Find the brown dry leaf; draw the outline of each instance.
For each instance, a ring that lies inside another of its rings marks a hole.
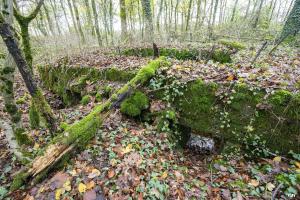
[[[93,168],[91,172],[88,176],[88,178],[92,179],[100,175],[100,171],[98,169],[94,168],[94,170]]]
[[[176,171],[174,173],[178,182],[184,181],[184,177],[180,172]]]
[[[95,182],[93,181],[91,181],[86,184],[86,189],[89,190],[94,188],[95,186]]]
[[[178,188],[176,190],[176,194],[178,195],[179,199],[184,199],[185,195],[185,193],[182,189]]]
[[[143,200],[143,193],[141,191],[138,196],[138,200]]]
[[[28,194],[27,194],[25,198],[23,199],[26,200],[34,200],[34,197]]]
[[[110,179],[114,177],[115,175],[115,171],[112,169],[108,171],[108,178]]]
[[[256,187],[259,186],[259,181],[258,181],[255,179],[251,179],[249,183],[249,185]]]
[[[227,78],[226,80],[231,81],[235,79],[235,76],[232,74],[230,74]]]

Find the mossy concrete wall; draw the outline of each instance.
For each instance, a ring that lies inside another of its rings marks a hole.
[[[238,84],[229,86],[212,83],[206,83],[200,80],[188,83],[183,95],[177,98],[172,103],[173,107],[179,114],[179,123],[186,126],[190,127],[198,133],[206,136],[217,137],[224,137],[224,140],[235,143],[248,132],[255,134],[259,134],[267,142],[267,146],[273,150],[277,150],[281,152],[287,152],[292,149],[296,152],[300,152],[300,93],[294,94],[285,90],[278,90],[273,93],[268,95],[263,89],[254,89],[242,84]],[[45,85],[58,94],[63,98],[68,92],[73,93],[82,91],[74,86],[73,82],[82,83],[79,79],[84,80],[98,80],[103,79],[115,81],[117,80],[126,81],[134,76],[134,72],[124,72],[113,69],[115,72],[111,74],[111,69],[104,70],[99,70],[88,68],[72,68],[62,67],[62,69],[55,67],[45,67],[39,69],[41,77]],[[153,94],[155,98],[162,99],[164,91],[160,90]],[[79,86],[84,87],[85,83]]]
[[[205,83],[200,80],[198,80],[188,84],[187,88],[183,95],[174,100],[173,105],[179,113],[180,117],[179,119],[180,123],[191,128],[200,134],[213,137],[224,137],[225,141],[233,142],[235,143],[248,132],[259,135],[267,142],[267,146],[272,150],[277,150],[281,152],[287,152],[292,149],[296,152],[300,152],[300,94],[293,94],[284,90],[278,90],[268,96],[264,90],[252,89],[245,85],[241,85],[228,86],[228,91],[224,90],[219,95],[221,86],[214,83]],[[156,97],[161,98],[164,92],[157,92]]]
[[[130,80],[134,77],[135,73],[134,71],[123,71],[116,68],[98,69],[93,68],[89,67],[68,67],[63,65],[56,67],[48,65],[46,66],[39,66],[38,69],[39,74],[44,86],[60,96],[62,99],[65,105],[70,105],[74,103],[79,101],[85,94],[85,90],[87,83],[100,80],[115,81],[122,82],[126,82]]]

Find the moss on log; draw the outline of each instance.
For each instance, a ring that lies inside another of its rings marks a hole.
[[[158,68],[162,66],[167,66],[171,65],[162,57],[155,60],[140,69],[136,76],[118,91],[109,99],[105,103],[98,105],[86,116],[81,120],[69,126],[67,126],[65,131],[60,135],[54,138],[50,145],[47,146],[43,154],[34,159],[34,161],[29,165],[27,169],[19,173],[14,179],[12,185],[11,190],[15,190],[23,185],[27,182],[33,179],[38,178],[41,174],[45,174],[65,158],[68,158],[67,154],[68,155],[76,149],[80,148],[84,148],[88,142],[92,139],[97,132],[97,130],[101,128],[102,120],[106,118],[109,114],[111,109],[115,109],[115,102],[118,102],[124,94],[144,84],[153,76],[154,76]]]

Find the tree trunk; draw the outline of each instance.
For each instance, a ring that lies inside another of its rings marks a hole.
[[[73,5],[75,16],[76,21],[78,30],[79,32],[81,43],[84,44],[85,42],[85,38],[82,28],[80,20],[79,13],[76,2],[76,0],[73,0]]]
[[[14,95],[14,86],[13,88],[14,80],[15,64],[11,55],[9,53],[2,68],[0,65],[0,79],[2,87],[0,87],[0,91],[3,97],[5,110],[10,116],[10,120],[13,126],[6,125],[2,120],[0,123],[4,127],[0,127],[5,130],[6,128],[5,134],[7,139],[10,146],[10,149],[13,153],[19,160],[23,160],[23,156],[20,150],[19,144],[21,144],[19,140],[22,136],[26,137],[27,135],[23,134],[24,130],[23,125],[21,119],[21,113],[15,102]],[[13,6],[12,1],[8,0],[3,0],[3,10],[1,10],[4,15],[6,22],[13,25]]]
[[[94,29],[92,25],[92,19],[90,7],[89,0],[84,0],[84,2],[86,10],[87,17],[88,27],[90,30],[92,35],[94,35]]]
[[[118,91],[109,99],[105,103],[98,105],[86,116],[81,120],[69,126],[65,131],[65,132],[53,139],[53,142],[45,150],[43,155],[38,157],[30,164],[28,168],[16,175],[12,185],[14,187],[10,190],[14,190],[20,187],[27,182],[33,179],[43,178],[42,177],[38,177],[41,173],[45,174],[54,167],[54,165],[62,161],[62,158],[67,158],[67,155],[71,155],[74,150],[85,147],[94,136],[101,127],[102,121],[110,115],[112,109],[114,109],[118,107],[122,101],[126,99],[130,94],[133,90],[147,82],[151,77],[155,75],[157,69],[163,66],[168,66],[170,65],[164,58],[160,58],[153,61],[141,69],[136,76]]]
[[[99,46],[102,46],[102,40],[99,27],[98,14],[96,6],[95,0],[92,0],[92,6],[94,21],[94,25],[97,38]]]
[[[258,25],[261,13],[262,8],[264,3],[264,0],[260,0],[260,2],[259,7],[257,11],[254,19],[253,28],[256,28]]]
[[[48,22],[49,29],[52,35],[55,35],[53,25],[49,12],[48,8],[44,5],[43,6],[45,12],[46,18]]]
[[[57,128],[55,118],[49,105],[46,101],[43,95],[41,90],[38,87],[34,79],[33,80],[32,72],[23,55],[16,40],[13,35],[12,29],[10,25],[6,23],[2,15],[0,15],[0,35],[2,36],[3,40],[5,43],[9,52],[12,56],[21,74],[27,88],[29,92],[32,97],[32,101],[35,105],[42,116],[46,121],[49,128],[52,132],[55,132]]]
[[[69,32],[69,33],[73,32],[71,30],[71,26],[69,21],[67,15],[65,7],[63,0],[60,0],[60,4],[64,15],[65,20],[66,20]]]
[[[74,11],[73,13],[73,8],[71,0],[67,0],[68,6],[70,11],[73,24],[75,31],[79,37],[80,39],[79,33],[77,28],[77,24],[75,18]]]
[[[187,13],[186,24],[185,31],[187,32],[189,27],[191,12],[191,10],[193,1],[191,0],[189,0],[188,9]]]
[[[121,39],[124,40],[127,38],[127,20],[126,7],[125,0],[119,0],[120,6],[120,11],[121,27]]]
[[[235,18],[237,6],[238,4],[238,0],[235,0],[235,2],[232,14],[231,19],[230,21],[233,22]]]
[[[62,34],[60,26],[60,22],[58,20],[57,11],[56,13],[57,8],[56,5],[56,1],[54,0],[50,0],[50,3],[54,17],[56,23],[56,27],[59,35],[60,35]]]
[[[146,21],[146,28],[147,32],[146,37],[146,41],[151,42],[155,41],[154,40],[153,26],[152,15],[151,5],[150,0],[142,0],[142,5],[143,9],[144,17]]]

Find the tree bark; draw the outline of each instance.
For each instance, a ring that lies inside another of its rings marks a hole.
[[[231,19],[230,21],[233,22],[235,18],[236,11],[238,3],[238,0],[235,0],[235,2],[232,14]]]
[[[75,16],[76,21],[78,30],[80,37],[81,42],[83,45],[86,41],[85,42],[85,37],[83,32],[80,20],[79,13],[76,2],[76,0],[73,0],[73,5]]]
[[[150,0],[142,0],[142,5],[143,9],[144,17],[146,21],[146,28],[147,32],[146,36],[147,38],[145,39],[149,42],[154,42],[154,39],[153,26],[152,13]]]
[[[264,3],[264,0],[260,0],[260,2],[259,7],[257,11],[254,19],[253,28],[256,28],[258,25],[261,13],[262,8]]]
[[[125,0],[119,0],[120,6],[120,11],[121,27],[121,39],[124,40],[127,38],[127,20],[126,7]]]
[[[91,3],[92,3],[92,7],[94,19],[94,23],[96,35],[97,37],[99,47],[100,46],[102,46],[102,40],[99,27],[98,14],[95,1],[96,0],[92,0]]]
[[[29,92],[32,97],[32,100],[37,108],[48,124],[49,129],[53,132],[55,132],[57,128],[55,118],[49,105],[46,101],[40,89],[33,78],[32,72],[23,55],[15,38],[14,38],[11,26],[7,23],[5,21],[2,15],[0,15],[0,35],[2,36],[3,40],[6,45],[9,52],[12,56],[21,74],[27,88]]]

